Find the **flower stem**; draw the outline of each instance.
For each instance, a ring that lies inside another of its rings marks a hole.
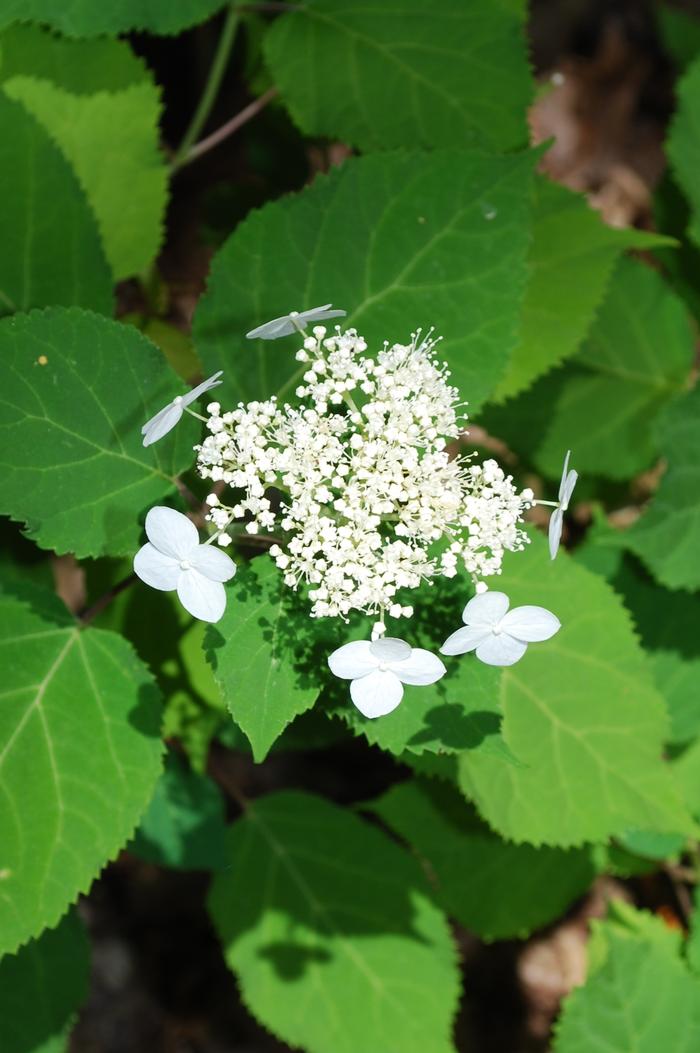
[[[555,508],[559,508],[559,502],[544,500],[536,499],[532,501],[533,506],[540,506],[538,505],[549,506]]]
[[[220,87],[235,37],[239,16],[236,4],[230,3],[215,53],[201,97],[189,125],[172,161],[172,169],[176,170],[187,162],[191,149],[208,118]]]
[[[89,624],[111,603],[114,598],[136,581],[136,575],[132,573],[116,584],[107,592],[100,597],[93,605],[86,609],[78,616],[80,623],[84,626]]]
[[[195,160],[227,138],[260,112],[279,92],[273,86],[262,95],[255,99],[247,106],[223,125],[192,147],[180,163],[183,166]]]

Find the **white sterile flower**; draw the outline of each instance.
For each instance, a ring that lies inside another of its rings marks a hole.
[[[553,636],[560,628],[560,623],[556,616],[546,609],[538,606],[521,606],[509,611],[509,598],[502,592],[488,591],[471,599],[467,604],[463,613],[464,628],[460,628],[449,637],[440,649],[441,654],[457,656],[474,650],[477,658],[486,664],[497,666],[510,666],[523,656],[529,643],[545,641]]]
[[[233,578],[237,568],[229,556],[212,545],[199,543],[199,536],[195,526],[186,516],[165,506],[156,506],[148,512],[145,524],[148,541],[134,557],[134,572],[149,586],[162,591],[177,591],[178,597],[184,608],[196,618],[210,622],[217,622],[225,612],[226,598],[223,582]]]
[[[561,539],[564,513],[567,509],[579,475],[574,469],[568,470],[569,457],[571,451],[567,451],[561,478],[558,497],[559,504],[555,509],[550,519],[548,535],[550,556],[552,560],[556,557]]]
[[[246,334],[247,338],[254,339],[276,339],[304,329],[308,323],[320,321],[331,318],[345,316],[347,312],[340,309],[332,309],[332,304],[327,304],[322,306],[300,312],[293,311],[286,315],[271,320],[255,328]]]
[[[222,383],[219,379],[223,371],[219,371],[184,395],[176,397],[153,417],[143,425],[141,430],[143,437],[143,446],[147,447],[165,436],[180,420],[186,407],[203,394]]]
[[[424,649],[413,648],[403,640],[386,637],[372,641],[356,641],[343,645],[328,657],[328,665],[336,677],[351,680],[350,691],[353,703],[365,717],[374,718],[387,714],[395,709],[402,700],[404,684],[421,686],[434,683],[445,674],[446,669],[442,661],[434,654]]]

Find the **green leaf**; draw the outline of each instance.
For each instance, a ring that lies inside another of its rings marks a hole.
[[[54,925],[79,893],[85,892],[103,865],[114,856],[130,836],[151,795],[161,767],[162,747],[159,736],[159,693],[149,673],[124,639],[113,633],[78,627],[66,612],[60,613],[49,593],[36,610],[34,589],[26,593],[35,608],[9,595],[0,596],[0,661],[3,671],[3,701],[0,710],[0,798],[0,953],[11,951],[46,927]]]
[[[378,0],[361,8],[341,0],[313,0],[277,18],[265,40],[265,55],[274,79],[296,123],[305,134],[338,138],[364,151],[404,146],[441,147],[470,142],[493,149],[515,149],[527,143],[526,112],[533,93],[524,35],[524,5],[483,0],[434,0],[430,5],[402,0]]]
[[[575,467],[581,472],[623,480],[650,466],[659,450],[653,426],[660,411],[687,386],[695,348],[695,337],[685,306],[656,271],[634,259],[621,260],[598,317],[581,352],[571,361],[554,404],[549,408],[549,420],[535,454],[535,464],[548,476],[557,476],[565,450],[572,448]]]
[[[657,0],[655,7],[655,13],[660,31],[664,48],[678,68],[685,69],[700,51],[700,20],[694,13],[671,7]]]
[[[40,546],[78,555],[133,554],[140,544],[139,516],[173,490],[174,476],[191,462],[196,425],[187,414],[172,435],[150,448],[143,449],[141,425],[183,389],[157,349],[134,329],[83,311],[55,309],[0,321],[0,356],[6,369],[0,399],[0,511],[28,524],[28,533]]]
[[[488,940],[522,937],[562,914],[573,900],[587,890],[596,874],[588,848],[567,850],[513,844],[501,839],[488,828],[450,785],[413,780],[396,785],[371,806],[389,826],[408,842],[425,861],[436,881],[439,900],[448,914],[472,931]]]
[[[75,912],[70,912],[55,929],[46,931],[37,939],[30,942],[15,954],[4,957],[0,963],[0,1047],[4,1053],[65,1053],[68,1034],[76,1012],[86,998],[88,990],[89,946],[84,928]]]
[[[672,1050],[676,1053],[694,1053],[700,1043],[700,984],[687,970],[681,961],[656,941],[632,938],[611,930],[608,937],[608,953],[605,962],[582,987],[577,989],[565,1000],[562,1014],[556,1028],[555,1053],[657,1053],[661,1050]]]
[[[697,172],[700,165],[700,56],[689,65],[684,75],[675,86],[677,108],[672,123],[666,146],[667,152],[676,180],[688,198],[691,206],[691,220],[688,230],[688,236],[696,245],[700,245],[700,188],[697,178]]]
[[[70,37],[91,37],[110,34],[114,35],[136,30],[162,35],[175,34],[208,18],[224,5],[222,0],[162,0],[152,0],[147,5],[141,0],[101,0],[100,4],[91,0],[74,0],[69,4],[57,4],[51,0],[0,0],[0,27],[15,21],[34,21],[44,23]]]
[[[658,440],[660,448],[667,458],[668,466],[657,491],[642,516],[625,535],[628,545],[646,564],[656,580],[670,589],[700,589],[700,562],[697,557],[700,540],[700,461],[697,456],[700,445],[700,386],[687,395],[674,401],[658,419]]]
[[[20,105],[9,100],[0,92],[0,238],[0,315],[48,304],[63,304],[90,307],[107,314],[112,313],[112,278],[105,258],[94,218],[73,171],[43,129]]]
[[[696,885],[694,893],[694,910],[690,920],[690,931],[686,947],[686,954],[689,966],[694,973],[700,974],[700,888]]]
[[[109,39],[87,42],[66,41],[34,26],[14,26],[0,35],[0,82],[7,96],[23,105],[58,145],[76,173],[95,214],[115,281],[145,271],[159,250],[167,193],[168,172],[159,150],[160,93],[149,71],[124,42]]]
[[[633,229],[619,230],[606,225],[583,197],[539,175],[535,181],[533,237],[529,258],[531,272],[524,299],[519,340],[513,352],[508,370],[495,391],[495,400],[510,398],[529,387],[535,380],[578,350],[604,297],[606,287],[616,259],[627,248],[646,248],[669,242],[657,235]]]
[[[235,580],[235,595],[218,625],[208,627],[205,637],[205,648],[217,682],[235,722],[245,733],[251,744],[256,762],[262,761],[277,738],[292,719],[312,706],[320,690],[319,668],[315,666],[313,654],[301,654],[305,620],[309,620],[308,613],[301,609],[271,558],[259,558],[240,570]]]
[[[415,328],[437,325],[443,338],[438,352],[450,363],[454,380],[472,411],[487,397],[503,371],[515,339],[529,230],[529,181],[535,154],[495,158],[453,149],[425,155],[401,153],[352,159],[297,195],[279,200],[248,216],[214,258],[208,288],[195,313],[195,345],[207,372],[225,368],[222,402],[292,395],[305,367],[294,360],[298,339],[246,342],[242,335],[268,318],[330,302],[349,311],[348,323],[357,327],[375,353],[385,342],[406,341]]]
[[[607,584],[562,553],[552,563],[544,540],[536,536],[522,553],[507,554],[498,587],[510,597],[511,605],[532,604],[548,607],[563,623],[560,632],[548,642],[531,646],[519,663],[503,670],[501,681],[502,736],[522,765],[517,767],[485,753],[467,754],[460,759],[460,780],[464,792],[474,799],[483,817],[502,835],[513,840],[566,846],[601,840],[631,828],[688,834],[693,825],[661,754],[668,727],[665,707],[653,684],[651,669],[634,635],[629,616],[618,597]]]
[[[230,868],[215,876],[209,906],[229,966],[237,973],[244,1002],[269,1030],[291,1045],[313,1053],[355,1053],[362,1048],[377,1053],[452,1053],[451,1027],[459,996],[459,978],[455,950],[445,918],[431,900],[428,884],[417,862],[378,830],[348,812],[312,795],[280,792],[252,803],[232,829],[229,844]]]
[[[166,756],[165,768],[155,787],[150,803],[128,848],[132,852],[147,861],[170,867],[185,869],[219,869],[225,864],[224,843],[225,827],[224,802],[218,787],[208,778],[189,769],[186,763],[171,751]]]

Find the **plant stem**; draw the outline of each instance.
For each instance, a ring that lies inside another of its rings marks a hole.
[[[260,112],[278,93],[276,88],[272,87],[242,110],[218,129],[192,147],[185,157],[181,159],[176,167],[181,167],[195,160],[227,138]]]
[[[199,135],[210,113],[220,87],[234,40],[239,17],[237,5],[231,3],[229,7],[216,50],[201,97],[189,125],[172,162],[173,171],[188,162],[191,148]]]
[[[83,626],[90,624],[112,601],[119,594],[134,583],[136,579],[136,575],[132,573],[112,587],[109,591],[102,595],[92,606],[88,608],[79,615],[79,620]]]

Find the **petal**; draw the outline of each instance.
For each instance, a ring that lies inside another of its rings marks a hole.
[[[141,433],[144,434],[157,422],[174,406],[170,403],[160,410],[142,426]]]
[[[187,571],[181,571],[177,586],[177,594],[184,608],[195,618],[209,622],[217,622],[223,615],[226,604],[226,592],[221,582],[211,580],[193,568]]]
[[[181,560],[187,559],[191,556],[193,549],[199,545],[199,537],[195,526],[185,515],[173,509],[163,506],[157,506],[149,510],[146,517],[145,528],[148,539],[158,550],[164,554]]]
[[[409,644],[401,639],[388,637],[384,637],[370,643],[370,653],[380,662],[401,662],[409,658],[412,650]]]
[[[570,500],[578,479],[578,474],[576,470],[572,469],[568,474],[564,487],[563,497],[561,498],[561,502],[563,509],[569,508],[568,507]]]
[[[492,633],[488,627],[480,626],[465,626],[450,635],[440,648],[440,652],[445,655],[459,655],[472,651]]]
[[[295,326],[291,321],[289,315],[284,315],[264,323],[248,332],[245,336],[250,339],[275,339],[289,334],[295,331]]]
[[[138,577],[151,587],[163,591],[173,591],[177,586],[178,580],[181,573],[178,560],[162,553],[151,544],[147,542],[138,552],[134,558],[133,568]]]
[[[404,684],[421,685],[427,685],[437,682],[446,672],[446,667],[437,655],[423,649],[417,648],[412,650],[410,658],[392,665],[392,670]]]
[[[377,669],[378,659],[371,654],[369,641],[354,641],[338,648],[327,659],[329,667],[335,676],[344,679],[353,679],[364,676]]]
[[[538,606],[525,605],[512,609],[502,620],[502,628],[504,632],[520,641],[531,642],[540,642],[551,638],[561,628],[561,623],[555,615],[545,608]]]
[[[153,418],[146,430],[143,433],[143,446],[147,447],[154,443],[166,435],[169,431],[173,429],[182,417],[183,411],[182,404],[172,405],[167,407]]]
[[[484,663],[493,666],[509,666],[520,660],[527,648],[527,644],[502,632],[498,635],[490,634],[476,649],[476,657]]]
[[[569,450],[566,454],[561,477],[558,497],[560,502],[562,501],[566,483],[568,469],[568,465],[571,451]]]
[[[219,548],[215,548],[213,544],[200,545],[189,557],[189,561],[193,567],[203,575],[213,581],[224,582],[230,580],[236,573],[236,564],[228,555]]]
[[[462,616],[463,620],[467,625],[482,626],[493,626],[502,619],[509,607],[509,598],[502,592],[488,590],[484,593],[478,594],[467,603]]]
[[[299,322],[303,325],[309,322],[325,320],[331,318],[345,316],[347,312],[341,309],[332,309],[332,304],[327,304],[322,306],[301,312],[299,316]]]
[[[563,522],[563,513],[561,508],[556,508],[550,518],[548,531],[549,549],[551,559],[554,560],[557,554],[559,547],[561,538]]]
[[[223,382],[218,379],[224,373],[221,370],[216,373],[195,387],[182,398],[182,406],[188,406],[204,393],[221,384]]]
[[[399,679],[393,672],[376,670],[360,678],[351,681],[350,690],[352,701],[361,713],[368,718],[374,718],[387,714],[396,708],[402,700],[403,694],[403,687]]]

